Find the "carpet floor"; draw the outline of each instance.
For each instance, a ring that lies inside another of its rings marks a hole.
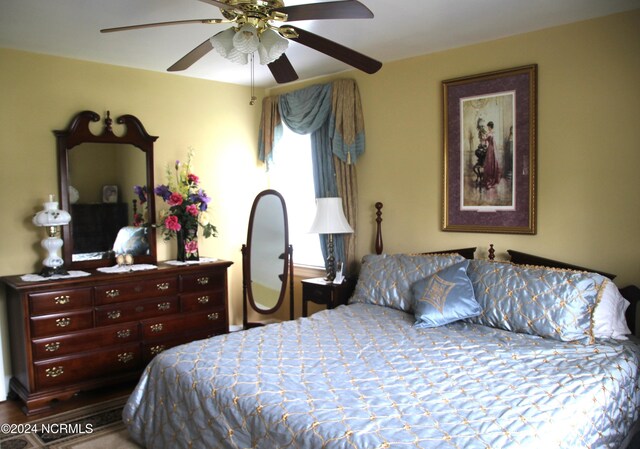
[[[0,433],[0,449],[142,449],[130,439],[122,421],[122,409],[128,397],[122,397],[108,401],[72,410],[20,425],[16,425],[8,432]]]

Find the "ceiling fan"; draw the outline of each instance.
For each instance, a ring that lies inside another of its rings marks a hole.
[[[249,54],[252,58],[254,52],[258,52],[261,64],[267,65],[275,79],[279,83],[286,83],[298,79],[297,73],[284,53],[290,40],[330,56],[367,73],[372,74],[376,72],[382,67],[382,63],[347,47],[305,30],[291,25],[273,25],[279,23],[308,20],[373,18],[373,13],[363,4],[356,0],[343,0],[299,5],[286,7],[282,0],[198,0],[219,8],[224,18],[182,20],[144,24],[102,29],[102,33],[181,24],[210,24],[233,23],[232,27],[213,36],[196,47],[166,70],[171,71],[180,71],[188,68],[214,48],[224,57],[235,62],[246,63]]]

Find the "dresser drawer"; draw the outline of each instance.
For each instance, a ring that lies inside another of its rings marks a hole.
[[[162,318],[158,318],[142,321],[142,337],[145,341],[171,337],[181,333],[183,334],[188,331],[193,331],[201,329],[224,329],[224,333],[228,331],[226,323],[227,319],[225,309],[221,308],[197,313],[183,314],[177,317]]]
[[[186,337],[186,341],[193,341],[206,339],[218,335],[224,334],[228,332],[228,327],[215,327],[217,328],[203,329],[199,329],[187,331]]]
[[[139,329],[138,322],[133,322],[115,326],[110,326],[102,328],[76,332],[59,336],[36,339],[32,341],[34,359],[39,360],[46,359],[83,351],[94,350],[98,342],[101,348],[113,345],[118,345],[130,342],[136,342],[139,338]]]
[[[67,313],[51,315],[31,317],[31,322],[32,336],[37,337],[60,334],[64,334],[75,331],[85,329],[93,328],[93,313],[92,308],[78,311],[71,311]]]
[[[125,302],[104,306],[96,307],[95,318],[96,316],[96,325],[99,326],[132,321],[158,316],[176,314],[179,310],[179,302],[177,297],[170,297],[168,298],[157,298],[149,300],[145,300]]]
[[[188,341],[185,336],[181,336],[181,337],[164,340],[149,342],[144,343],[142,347],[143,361],[145,364],[151,361],[155,356],[164,351],[171,348],[187,342]]]
[[[34,365],[37,388],[43,389],[90,379],[92,380],[127,371],[142,368],[141,349],[139,343],[131,343],[120,347],[107,350],[88,353],[72,357],[54,359],[43,362],[35,362]]]
[[[181,311],[186,312],[192,312],[210,309],[211,308],[219,308],[225,306],[225,294],[224,290],[206,291],[180,295]]]
[[[173,276],[138,282],[126,282],[114,283],[107,286],[98,286],[95,288],[96,304],[108,304],[133,299],[175,295],[178,291],[178,284],[177,277]]]
[[[224,291],[226,283],[226,271],[222,270],[216,270],[212,271],[206,271],[185,275],[181,275],[181,292],[185,293],[209,290],[219,290]]]
[[[30,309],[32,315],[42,315],[62,312],[67,310],[80,309],[91,306],[91,288],[82,288],[80,289],[73,289],[39,293],[32,293],[28,295]]]

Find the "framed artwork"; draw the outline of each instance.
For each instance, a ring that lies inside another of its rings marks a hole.
[[[536,156],[537,64],[443,81],[444,124],[443,231],[536,234]]]
[[[117,203],[118,199],[118,187],[115,185],[104,185],[103,188],[103,203]]]

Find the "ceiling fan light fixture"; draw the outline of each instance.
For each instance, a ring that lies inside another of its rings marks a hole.
[[[214,49],[224,58],[232,62],[244,65],[248,64],[248,54],[238,51],[238,49],[234,47],[234,42],[233,40],[237,33],[234,27],[232,27],[218,33],[210,38],[210,41]]]
[[[280,57],[288,48],[288,40],[282,37],[276,31],[269,29],[265,29],[260,36],[260,44],[258,48],[258,51],[260,59],[260,64],[265,65],[272,63]]]
[[[249,54],[254,53],[258,48],[260,41],[258,37],[258,33],[256,28],[249,24],[245,24],[237,30],[233,38],[233,45],[237,51],[242,53]]]
[[[249,55],[245,53],[241,52],[234,48],[228,55],[226,58],[230,61],[238,64],[245,65],[248,63],[249,59]]]
[[[210,42],[214,48],[222,57],[227,58],[230,53],[234,50],[233,39],[235,35],[235,29],[232,27],[227,29],[216,34],[210,38]]]

